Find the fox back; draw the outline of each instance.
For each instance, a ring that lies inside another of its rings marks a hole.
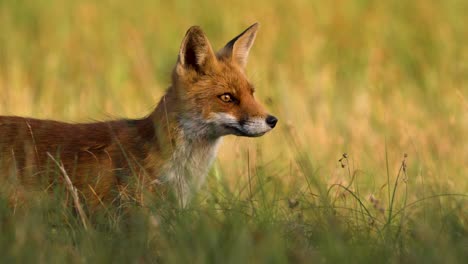
[[[164,194],[168,191],[173,191],[183,206],[187,203],[193,191],[201,186],[216,154],[220,139],[226,135],[232,135],[254,137],[261,136],[276,126],[277,119],[267,113],[254,97],[254,86],[246,79],[245,68],[249,52],[257,34],[258,25],[254,24],[229,42],[216,54],[203,31],[198,26],[191,27],[184,37],[172,75],[172,83],[153,112],[141,119],[129,119],[83,124],[72,124],[54,121],[0,115],[0,180],[11,186],[6,195],[16,196],[20,193],[63,183],[63,178],[54,162],[58,161],[91,210],[98,208],[101,204],[111,204],[129,197],[141,203],[141,192]]]

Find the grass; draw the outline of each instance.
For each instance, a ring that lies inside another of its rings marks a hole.
[[[466,141],[468,130],[468,31],[465,20],[468,4],[460,0],[436,1],[264,1],[217,2],[213,1],[140,1],[133,3],[122,1],[16,1],[2,0],[0,6],[0,113],[73,121],[144,116],[151,111],[167,86],[182,37],[189,26],[197,24],[204,28],[214,47],[219,48],[253,22],[260,21],[261,27],[249,59],[248,74],[257,87],[257,96],[279,119],[278,128],[261,138],[252,139],[229,137],[225,139],[207,183],[187,209],[178,208],[171,203],[155,203],[147,209],[130,206],[131,217],[113,208],[91,220],[92,224],[86,231],[79,216],[65,204],[66,190],[58,188],[52,198],[38,193],[37,202],[26,210],[8,208],[5,200],[0,199],[0,253],[4,262],[233,262],[304,262],[463,263],[468,257],[468,186],[467,175],[468,145]]]

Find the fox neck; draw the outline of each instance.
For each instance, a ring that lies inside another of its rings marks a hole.
[[[155,129],[157,141],[149,157],[149,163],[155,173],[156,178],[155,182],[171,185],[177,195],[182,206],[185,206],[192,195],[205,181],[209,169],[216,155],[220,141],[220,137],[214,137],[209,133],[209,129],[201,119],[192,113],[188,113],[183,111],[174,89],[170,87],[159,103],[156,109],[150,116],[153,121]]]

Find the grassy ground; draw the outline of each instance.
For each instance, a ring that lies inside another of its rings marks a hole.
[[[0,254],[2,262],[160,262],[231,263],[248,262],[461,263],[468,258],[468,141],[468,30],[466,17],[468,2],[461,0],[435,1],[381,1],[361,0],[339,1],[183,1],[114,1],[0,0],[0,114],[75,121],[143,116],[151,111],[169,83],[169,77],[182,38],[189,25],[198,24],[204,28],[214,47],[219,47],[257,20],[261,27],[249,61],[248,72],[257,88],[257,96],[280,120],[277,128],[263,137],[255,139],[226,137],[206,186],[186,210],[160,203],[144,210],[135,207],[129,219],[110,208],[87,232],[73,210],[62,205],[63,193],[41,199],[26,212],[13,211],[0,198]]]

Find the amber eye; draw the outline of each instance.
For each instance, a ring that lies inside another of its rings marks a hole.
[[[229,102],[233,102],[233,99],[232,95],[225,93],[227,94],[223,94],[218,97],[224,102],[229,103]]]

